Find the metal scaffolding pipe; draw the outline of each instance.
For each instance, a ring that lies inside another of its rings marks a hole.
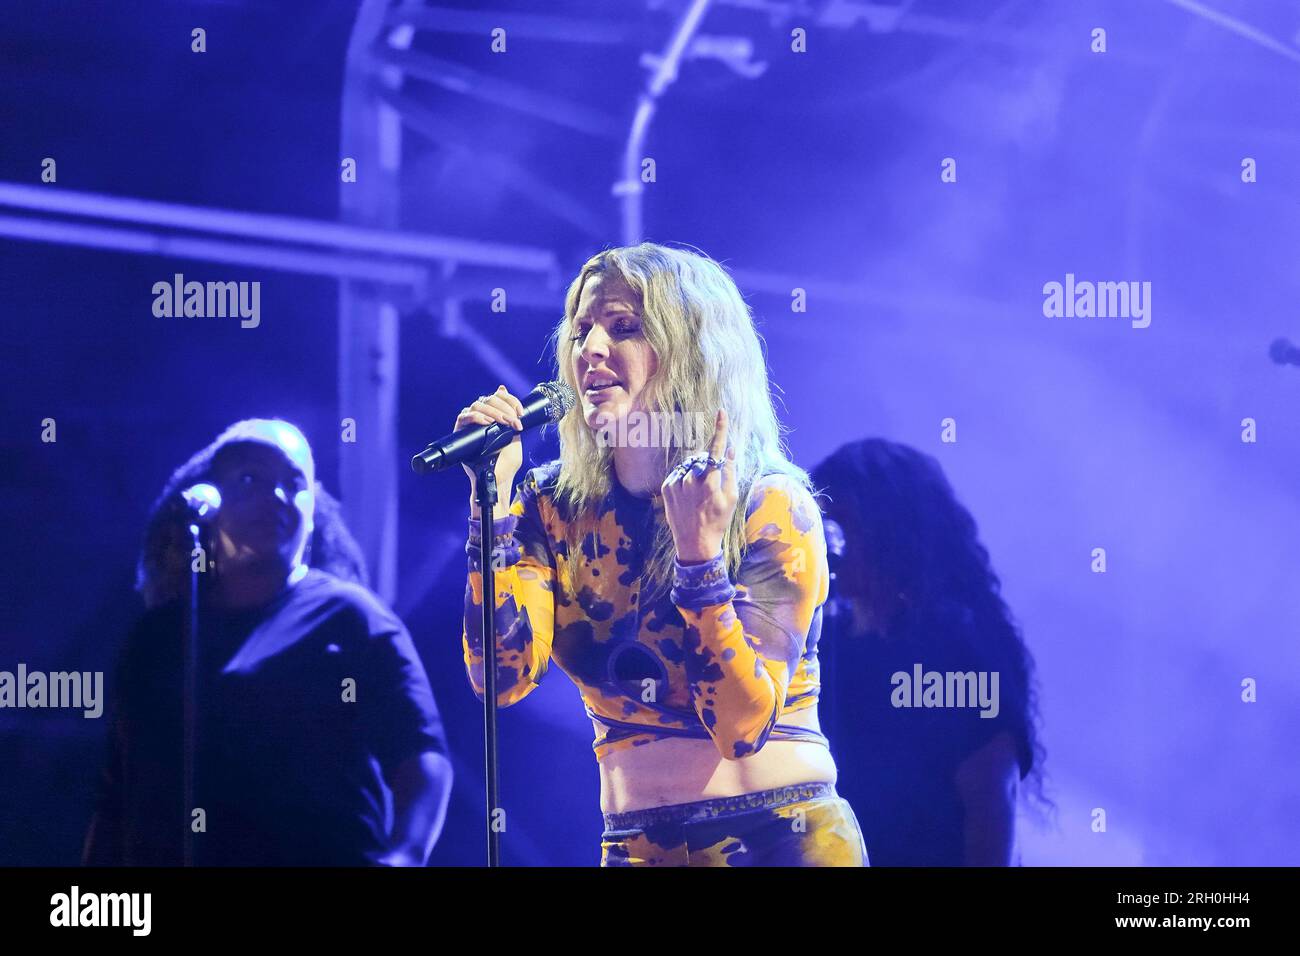
[[[268,239],[438,261],[450,260],[461,264],[503,267],[558,275],[557,259],[552,251],[530,247],[379,229],[301,218],[186,205],[37,186],[0,182],[0,205],[40,212],[73,215],[247,237],[264,241]]]

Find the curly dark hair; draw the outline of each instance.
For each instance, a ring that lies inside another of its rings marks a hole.
[[[1041,744],[1034,660],[1001,593],[1001,583],[979,538],[976,522],[956,496],[936,459],[902,444],[874,437],[842,445],[811,472],[824,512],[842,526],[848,547],[857,549],[868,580],[837,580],[837,587],[866,597],[883,592],[900,596],[898,613],[880,626],[883,638],[914,641],[920,647],[955,649],[1001,673],[1004,698],[1023,742],[1021,764],[1029,763],[1026,791],[1044,808],[1054,807],[1043,791],[1045,750]]]
[[[233,425],[174,471],[150,510],[136,572],[136,587],[148,609],[185,598],[188,593],[192,543],[188,528],[191,518],[180,493],[195,484],[212,481],[214,461],[222,450],[247,439],[242,436],[247,426],[269,421],[291,424],[281,419],[250,419]],[[340,504],[317,480],[314,485],[315,500],[314,527],[304,559],[310,565],[347,581],[369,587],[369,577],[363,552],[343,520]]]

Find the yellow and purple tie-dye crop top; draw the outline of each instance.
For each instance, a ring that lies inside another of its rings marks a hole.
[[[599,728],[594,747],[598,761],[612,752],[676,735],[712,740],[724,758],[740,759],[759,750],[768,739],[805,739],[827,744],[816,730],[779,722],[782,715],[815,706],[819,690],[817,647],[829,581],[821,514],[810,493],[792,477],[777,473],[758,478],[746,506],[746,549],[733,582],[721,555],[698,565],[675,564],[671,590],[648,606],[640,607],[642,570],[656,520],[662,520],[662,500],[635,497],[615,480],[576,556],[570,554],[565,538],[567,520],[553,494],[561,465],[558,460],[529,470],[518,487],[508,515],[493,522],[498,706],[510,706],[536,688],[553,659],[578,686],[589,715]],[[471,518],[463,638],[464,660],[474,692],[483,699],[482,582],[477,519]],[[565,567],[576,560],[576,592],[569,587]]]

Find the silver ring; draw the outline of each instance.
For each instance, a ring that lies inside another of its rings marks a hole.
[[[697,464],[704,464],[706,469],[710,467],[722,467],[724,463],[721,459],[715,458],[706,454],[699,454],[688,457],[680,463],[675,470],[690,471],[694,469]]]

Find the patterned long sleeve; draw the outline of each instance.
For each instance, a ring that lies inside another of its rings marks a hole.
[[[495,557],[495,596],[494,607],[497,641],[497,706],[509,706],[524,698],[537,686],[549,666],[555,623],[554,593],[556,566],[539,509],[536,473],[531,469],[519,486],[507,516],[493,521],[491,552]],[[462,638],[465,663],[471,686],[479,700],[484,698],[482,613],[483,601],[482,555],[477,544],[480,519],[470,518],[470,538],[466,546],[469,567]]]
[[[685,619],[685,667],[694,708],[724,759],[739,759],[757,752],[768,739],[781,714],[790,681],[805,651],[814,616],[829,594],[829,572],[820,512],[810,494],[789,476],[771,476],[760,481],[751,495],[745,526],[748,548],[733,585],[721,554],[699,565],[676,564],[671,599]]]

